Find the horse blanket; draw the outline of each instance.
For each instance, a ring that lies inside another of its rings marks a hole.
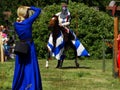
[[[50,35],[48,41],[47,46],[50,51],[52,56],[56,58],[57,60],[61,60],[63,54],[65,42],[63,38],[63,36],[62,32],[60,32],[56,40],[56,46],[53,45],[53,41],[52,32]],[[71,30],[69,31],[74,35],[75,39],[73,40],[71,40],[76,49],[77,53],[77,56],[90,56],[90,54],[88,52],[77,37],[76,37],[75,33]]]

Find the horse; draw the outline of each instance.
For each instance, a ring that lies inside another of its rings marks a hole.
[[[77,52],[75,47],[72,42],[72,40],[76,39],[75,38],[73,34],[71,32],[67,33],[65,28],[60,26],[59,25],[58,16],[54,15],[53,16],[50,20],[48,26],[48,30],[51,30],[51,35],[50,33],[51,37],[50,35],[51,39],[52,37],[51,41],[49,37],[49,42],[50,40],[53,46],[51,50],[49,49],[51,48],[47,47],[48,51],[46,63],[46,67],[48,67],[48,63],[52,55],[51,56],[51,51],[55,51],[53,50],[58,46],[56,44],[62,41],[59,41],[58,37],[62,34],[62,40],[64,41],[63,45],[60,46],[60,49],[62,47],[65,49],[61,51],[61,55],[62,54],[58,61],[56,68],[62,68],[62,65],[65,57],[64,52],[67,48],[68,50],[68,47],[71,47],[73,49],[75,58],[75,63],[76,67],[79,67],[79,65],[77,57]],[[61,58],[63,59],[60,59]]]

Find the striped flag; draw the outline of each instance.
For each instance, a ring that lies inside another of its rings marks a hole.
[[[86,49],[84,47],[81,42],[77,39],[73,40],[72,41],[72,42],[76,48],[77,54],[77,56],[90,56],[90,55]]]
[[[71,30],[69,31],[74,35],[75,39],[73,40],[72,41],[73,45],[76,47],[77,55],[78,56],[90,56],[90,55],[86,49],[85,48],[80,41],[76,36],[74,32]]]
[[[50,35],[47,46],[48,48],[51,52],[52,56],[56,58],[58,60],[60,60],[64,50],[64,45],[65,43],[63,39],[63,35],[62,32],[60,32],[56,40],[56,47],[53,46],[53,41],[52,32]]]
[[[63,32],[59,33],[58,38],[56,40],[56,47],[53,46],[53,41],[52,32],[50,35],[47,46],[48,48],[51,52],[52,56],[56,58],[57,60],[61,60],[62,57],[63,59],[63,55],[64,47],[65,43],[63,39],[63,34],[61,33]],[[78,56],[90,56],[90,55],[87,50],[86,50],[82,44],[78,39],[75,34],[71,29],[70,32],[74,35],[75,39],[73,40],[72,41],[73,45],[76,47],[77,55]]]

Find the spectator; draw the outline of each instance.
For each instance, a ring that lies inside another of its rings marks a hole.
[[[41,11],[41,9],[40,8],[24,6],[20,6],[17,10],[17,14],[18,16],[17,20],[14,24],[14,27],[17,34],[21,42],[24,42],[28,44],[29,46],[29,53],[27,55],[23,56],[22,56],[18,54],[16,54],[15,67],[14,75],[13,79],[12,90],[42,90],[42,86],[40,73],[39,68],[38,61],[37,57],[34,43],[32,39],[32,25],[35,20],[39,15]],[[33,15],[29,17],[29,10],[33,10],[34,12],[34,14]]]

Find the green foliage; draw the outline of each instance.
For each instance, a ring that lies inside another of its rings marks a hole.
[[[75,2],[84,3],[86,5],[94,7],[95,6],[96,8],[96,6],[100,9],[98,10],[105,11],[106,11],[106,6],[108,6],[111,0],[72,0],[70,1]]]
[[[73,5],[71,6],[75,6],[73,11],[72,10],[70,10],[72,13],[73,18],[72,21],[71,26],[72,28],[76,28],[76,23],[75,25],[76,19],[78,23],[77,24],[78,37],[84,45],[88,50],[90,52],[91,56],[93,56],[95,58],[102,58],[102,39],[104,38],[109,39],[114,37],[112,37],[113,35],[113,31],[112,26],[113,28],[113,19],[109,16],[103,12],[101,12],[97,11],[92,8],[87,7],[82,4],[77,4],[79,5]],[[77,11],[77,13],[73,12],[75,11]],[[80,7],[82,8],[79,8]]]
[[[92,59],[93,58],[102,58],[103,56],[103,50],[102,43],[103,43],[102,39],[113,39],[113,18],[108,15],[104,12],[98,11],[93,8],[91,8],[85,5],[81,3],[77,3],[73,2],[70,0],[69,3],[68,7],[71,13],[72,18],[70,28],[75,32],[77,36],[88,51],[90,54]],[[12,16],[9,18],[9,22],[12,24],[16,19],[17,18],[16,11],[19,5],[24,5],[42,7],[42,12],[38,19],[36,21],[33,26],[33,37],[35,42],[38,55],[40,58],[44,58],[46,57],[47,49],[46,47],[48,39],[50,32],[47,27],[50,19],[52,16],[53,15],[60,11],[61,11],[61,9],[60,0],[50,0],[46,2],[44,1],[46,0],[25,0],[21,1],[21,0],[14,1],[6,0],[2,0],[0,5],[1,7],[0,9],[1,11],[2,12],[7,10],[12,12]],[[109,50],[110,49],[106,46],[107,49],[105,49],[106,54],[106,58],[111,58],[112,54],[111,49]],[[67,53],[67,58],[71,58],[75,55],[71,55],[73,51],[71,50],[65,53]],[[0,23],[5,24],[4,17],[1,12],[0,18]],[[109,2],[105,0],[103,4],[105,7],[107,3]],[[99,6],[97,0],[94,4]],[[10,27],[14,30],[13,26]],[[80,0],[81,2],[83,1],[81,0]],[[103,2],[102,0],[101,2]],[[53,5],[50,5],[51,4]]]
[[[78,38],[79,38],[81,42],[85,47],[87,49],[91,56],[91,58],[102,58],[103,56],[103,46],[102,48],[103,39],[112,39],[113,37],[113,18],[106,14],[106,13],[98,11],[93,8],[89,8],[89,7],[83,4],[77,3],[73,3],[73,2],[68,5],[68,6],[71,13],[72,18],[70,28],[76,33]],[[47,50],[46,51],[46,47],[50,32],[47,28],[49,21],[52,16],[53,15],[62,10],[60,5],[53,4],[53,5],[48,6],[44,8],[43,9],[41,14],[37,20],[34,24],[33,36],[35,40],[35,44],[37,45],[38,56],[42,58],[44,58]],[[107,55],[106,53],[106,58],[110,58],[110,57],[112,54],[112,52],[105,51],[111,55]],[[71,57],[73,57],[73,55],[68,55],[69,53],[66,54]],[[108,50],[107,48],[106,50]],[[71,54],[71,51],[70,52]]]

